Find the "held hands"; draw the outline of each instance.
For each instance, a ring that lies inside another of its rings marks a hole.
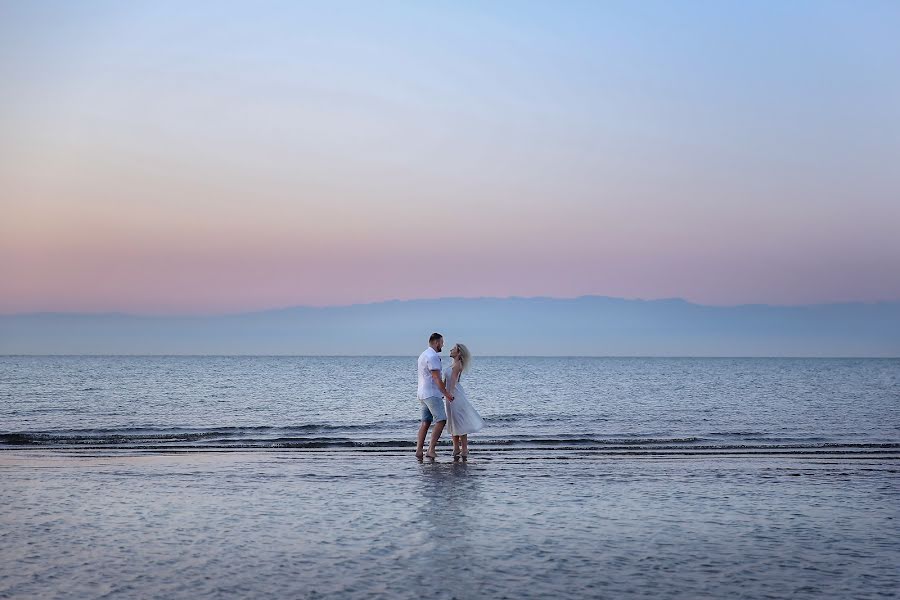
[[[449,402],[453,402],[454,398],[453,395],[449,394],[444,395]]]

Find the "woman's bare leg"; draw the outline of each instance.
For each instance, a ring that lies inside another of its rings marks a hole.
[[[461,439],[461,444],[462,448],[461,453],[462,456],[467,456],[468,454],[468,445],[467,447],[468,436],[466,435],[462,435],[458,437],[462,438]]]

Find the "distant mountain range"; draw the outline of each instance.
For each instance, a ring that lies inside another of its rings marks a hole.
[[[0,354],[285,354],[308,355],[414,355],[424,348],[431,331],[441,331],[449,342],[463,341],[479,355],[675,356],[900,356],[900,302],[822,304],[799,306],[746,305],[725,307],[700,305],[677,299],[647,301],[594,296],[572,299],[534,298],[495,298],[394,301],[338,307],[300,307],[222,316],[139,316],[120,314],[70,314],[48,313],[0,316]]]

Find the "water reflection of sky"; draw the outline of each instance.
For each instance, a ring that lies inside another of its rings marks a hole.
[[[6,534],[0,549],[0,595],[39,597],[108,593],[178,598],[204,596],[338,596],[350,598],[573,597],[597,596],[698,597],[868,597],[896,588],[898,489],[893,459],[841,460],[759,458],[678,460],[529,455],[476,456],[457,464],[446,455],[434,463],[418,463],[411,452],[364,455],[343,453],[250,452],[122,455],[1,451],[0,522]]]

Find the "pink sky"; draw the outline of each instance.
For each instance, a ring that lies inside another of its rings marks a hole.
[[[93,15],[71,6],[51,19],[24,4],[0,25],[0,75],[6,83],[0,111],[0,314],[45,311],[118,311],[142,313],[222,313],[306,304],[319,305],[452,296],[574,296],[588,294],[647,298],[678,297],[711,304],[900,300],[900,83],[900,48],[888,25],[897,16],[813,3],[819,29],[806,27],[809,14],[748,15],[696,14],[682,37],[662,3],[657,20],[633,20],[621,6],[606,14],[493,14],[411,12],[339,15],[320,8],[273,17],[220,14],[218,26],[187,38],[180,34],[210,16],[199,9],[173,17],[149,5]]]

